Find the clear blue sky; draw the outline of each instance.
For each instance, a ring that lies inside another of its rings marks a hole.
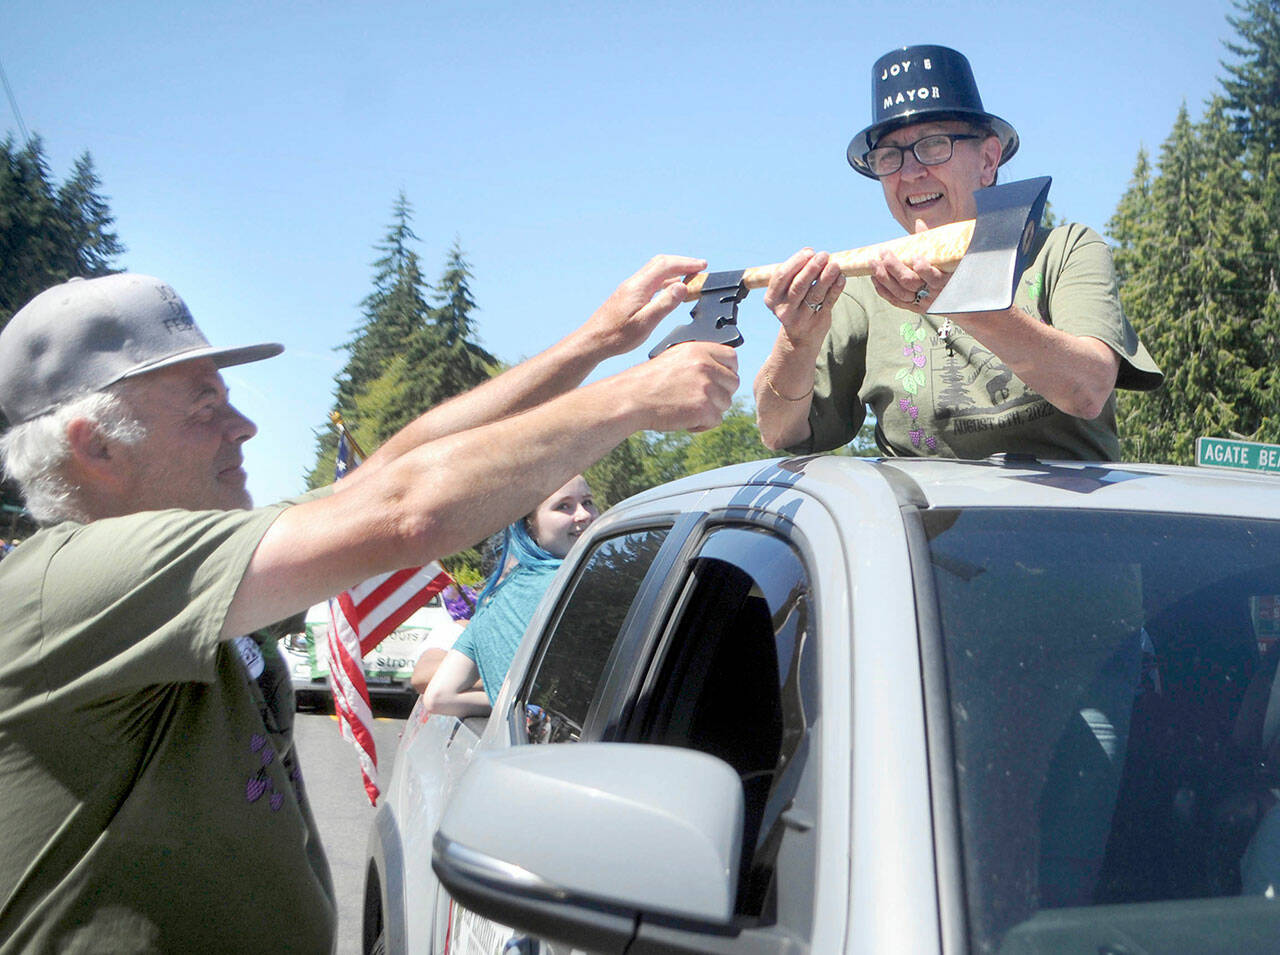
[[[958,47],[973,64],[986,107],[1018,128],[1023,146],[1002,174],[1004,181],[1051,174],[1054,213],[1104,230],[1144,145],[1155,157],[1184,101],[1197,119],[1222,73],[1230,0],[1127,3],[1122,0],[946,2],[534,2],[78,2],[47,0],[0,6],[0,56],[27,128],[43,137],[54,175],[61,181],[80,152],[90,150],[128,251],[119,264],[172,282],[217,345],[281,340],[283,357],[226,371],[234,400],[262,429],[246,449],[251,489],[260,504],[300,491],[345,355],[335,351],[357,325],[375,254],[400,189],[414,205],[425,273],[434,279],[455,236],[472,264],[482,343],[511,362],[534,353],[572,329],[626,276],[657,251],[705,256],[717,270],[779,261],[804,244],[839,251],[898,236],[876,184],[853,173],[843,157],[849,138],[870,121],[870,63],[889,49],[918,42]],[[741,308],[743,398],[777,328],[758,291]],[[9,104],[0,101],[0,128],[19,135]]]

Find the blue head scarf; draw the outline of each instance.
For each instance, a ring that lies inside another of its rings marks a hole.
[[[511,661],[532,616],[562,561],[541,547],[528,532],[524,521],[520,520],[506,528],[497,565],[476,602],[476,612],[455,646],[475,661],[491,704],[495,700]],[[501,573],[513,556],[517,562],[505,576]]]
[[[478,610],[503,582],[519,569],[535,570],[547,574],[548,579],[562,563],[562,559],[554,556],[539,545],[528,532],[525,520],[521,519],[504,529],[502,545],[495,568],[477,599],[476,604]],[[513,557],[516,563],[506,578],[502,577],[504,569]]]

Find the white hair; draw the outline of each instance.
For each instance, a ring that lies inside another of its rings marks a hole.
[[[0,438],[0,467],[16,482],[23,493],[28,511],[39,524],[48,525],[67,520],[88,521],[77,495],[78,489],[67,480],[62,469],[71,451],[67,431],[70,422],[78,418],[88,419],[106,440],[132,445],[146,436],[146,429],[136,416],[125,397],[129,381],[110,386],[104,390],[73,399],[41,416],[12,428]]]

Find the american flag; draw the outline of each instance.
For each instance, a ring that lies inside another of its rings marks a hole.
[[[374,806],[379,795],[376,748],[371,729],[373,720],[362,661],[364,656],[434,595],[453,581],[435,561],[424,566],[404,569],[375,577],[329,600],[330,624],[328,639],[330,661],[330,684],[341,735],[355,746],[360,764],[365,791]],[[334,481],[339,480],[359,464],[359,458],[343,427],[339,423],[339,442]]]

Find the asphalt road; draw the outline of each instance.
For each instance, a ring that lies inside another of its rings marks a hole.
[[[297,714],[295,736],[306,786],[333,876],[338,907],[338,955],[359,955],[361,948],[361,919],[363,896],[366,841],[373,822],[374,810],[365,794],[354,747],[340,736],[335,718],[328,713],[302,711]],[[401,731],[410,708],[409,703],[374,703],[375,721],[373,732],[378,755],[379,775],[385,781],[389,780]]]

